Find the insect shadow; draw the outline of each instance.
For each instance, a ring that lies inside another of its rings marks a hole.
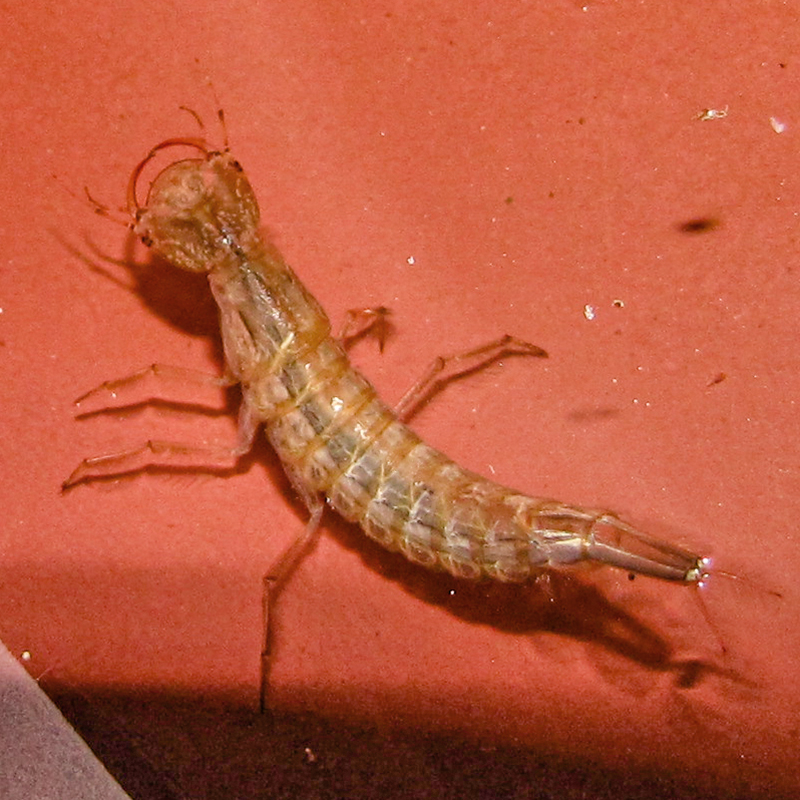
[[[530,638],[532,642],[545,634],[586,643],[592,652],[606,654],[642,667],[654,673],[670,674],[674,687],[684,689],[692,688],[713,674],[738,682],[746,682],[737,672],[708,658],[682,657],[670,639],[607,596],[603,589],[591,583],[591,578],[555,571],[544,574],[540,580],[518,584],[489,581],[475,582],[420,569],[398,554],[390,552],[364,537],[357,527],[331,515],[326,520],[326,530],[346,548],[358,552],[366,565],[426,604],[439,607],[469,624],[487,626],[503,632]],[[629,686],[629,677],[601,670],[609,680],[625,688]],[[598,666],[604,658],[597,656]]]
[[[209,292],[207,279],[202,275],[191,273],[184,274],[155,254],[150,253],[145,261],[137,260],[138,239],[131,230],[126,235],[122,257],[117,258],[102,251],[87,234],[83,234],[83,247],[79,247],[70,242],[59,231],[49,231],[67,252],[86,266],[91,271],[139,298],[146,308],[174,327],[192,336],[201,336],[206,338],[211,346],[214,359],[220,366],[224,361],[218,333],[219,329],[217,308]],[[118,267],[129,276],[128,282],[113,271],[112,266]]]

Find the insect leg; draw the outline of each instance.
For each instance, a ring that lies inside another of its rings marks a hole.
[[[369,333],[373,333],[378,339],[380,352],[382,352],[387,338],[392,330],[392,325],[389,320],[390,310],[382,306],[369,308],[357,309],[350,309],[346,312],[345,319],[337,337],[346,348]]]
[[[233,385],[235,381],[225,376],[219,376],[188,368],[158,363],[154,363],[132,374],[121,378],[106,381],[83,394],[74,401],[76,405],[82,406],[89,401],[102,403],[126,397],[131,390],[145,383],[150,378],[154,378],[157,382],[184,383],[222,388]]]
[[[429,366],[425,374],[402,396],[394,411],[401,420],[406,421],[432,395],[454,380],[477,371],[507,355],[524,355],[540,357],[547,357],[547,353],[542,348],[511,336],[506,334],[498,339],[468,351],[447,356],[437,357]]]
[[[300,496],[310,515],[305,527],[294,540],[275,561],[263,579],[262,598],[263,637],[262,642],[259,695],[259,709],[262,714],[266,712],[272,656],[273,635],[271,621],[273,607],[279,593],[295,568],[302,559],[315,544],[325,503],[321,496],[307,489],[300,480],[287,470],[290,481]]]
[[[62,491],[68,490],[81,483],[100,478],[140,471],[148,467],[175,464],[180,467],[197,466],[220,466],[227,463],[234,464],[243,455],[250,451],[260,423],[248,405],[244,402],[240,409],[238,432],[238,443],[234,446],[188,444],[159,440],[149,440],[140,446],[124,451],[87,458],[82,461],[62,484]]]

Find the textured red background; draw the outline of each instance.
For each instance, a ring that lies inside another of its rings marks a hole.
[[[507,331],[548,349],[548,363],[513,359],[448,388],[414,420],[415,429],[466,466],[533,493],[615,510],[658,537],[683,543],[754,583],[715,579],[703,598],[729,652],[724,659],[690,592],[679,587],[596,572],[565,588],[556,608],[534,588],[472,587],[420,571],[374,547],[335,518],[281,597],[273,687],[277,708],[315,712],[371,726],[468,736],[484,747],[519,745],[534,758],[554,754],[591,768],[682,776],[687,783],[767,797],[796,790],[800,637],[795,569],[800,563],[797,445],[800,159],[798,5],[728,2],[681,10],[668,3],[368,3],[246,2],[101,6],[68,0],[57,5],[33,1],[8,12],[0,68],[3,77],[0,317],[2,482],[0,486],[0,637],[52,691],[185,700],[200,707],[253,708],[258,686],[260,575],[302,523],[303,513],[265,444],[234,475],[148,475],[59,494],[59,485],[80,459],[157,437],[230,442],[235,419],[143,404],[123,414],[74,419],[73,398],[92,386],[157,361],[220,370],[215,314],[200,280],[103,264],[130,292],[85,263],[104,264],[93,249],[117,259],[148,261],[120,227],[94,215],[80,197],[83,185],[108,206],[122,203],[128,173],[152,144],[197,131],[178,105],[192,106],[213,124],[212,78],[228,120],[231,143],[258,192],[268,233],[338,323],[347,308],[387,304],[398,328],[382,357],[369,342],[356,347],[353,357],[389,400],[396,400],[435,355],[475,346]],[[185,387],[155,388],[159,395],[224,407],[224,398]],[[729,109],[725,119],[696,119],[707,108]]]

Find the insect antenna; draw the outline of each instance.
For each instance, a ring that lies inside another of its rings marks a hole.
[[[199,113],[190,107],[183,105],[179,105],[178,109],[186,112],[192,116],[203,134],[205,134],[205,126]]]
[[[82,205],[84,205],[88,202],[95,214],[105,217],[115,223],[127,228],[131,227],[130,220],[124,209],[120,208],[112,209],[94,198],[90,192],[88,186],[83,186],[83,196],[77,194],[68,186],[62,181],[58,175],[54,174],[51,177],[57,182],[61,189],[71,197]]]
[[[194,57],[195,73],[198,79],[204,82],[213,99],[214,105],[222,134],[222,152],[229,152],[229,141],[225,115],[219,96],[214,83],[211,78],[205,70],[200,58]],[[203,133],[205,134],[205,126],[200,115],[191,108],[184,106],[180,106],[180,108],[193,116]]]
[[[218,119],[222,133],[222,141],[223,143],[222,152],[229,152],[229,144],[227,127],[224,110],[220,105],[213,86],[209,80],[209,85],[212,90],[217,106],[216,115]],[[194,119],[198,125],[203,135],[205,136],[206,130],[205,125],[199,113],[193,109],[187,106],[181,105],[179,109],[189,113]]]
[[[84,185],[84,193],[86,198],[92,206],[94,211],[97,215],[102,216],[114,223],[130,229],[132,226],[131,220],[124,210],[119,208],[113,209],[106,206],[95,199],[91,194],[88,187]]]

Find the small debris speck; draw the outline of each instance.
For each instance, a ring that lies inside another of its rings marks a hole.
[[[723,119],[728,116],[728,107],[727,105],[722,109],[706,108],[696,115],[695,119],[703,121],[706,121]]]
[[[727,379],[727,374],[723,372],[719,372],[708,384],[709,387],[716,385],[722,382]]]
[[[709,232],[715,229],[720,225],[719,220],[712,217],[696,217],[677,224],[677,228],[681,233],[694,234]]]
[[[779,134],[785,132],[787,129],[787,124],[780,121],[774,117],[770,117],[769,120],[771,126],[774,131]]]

